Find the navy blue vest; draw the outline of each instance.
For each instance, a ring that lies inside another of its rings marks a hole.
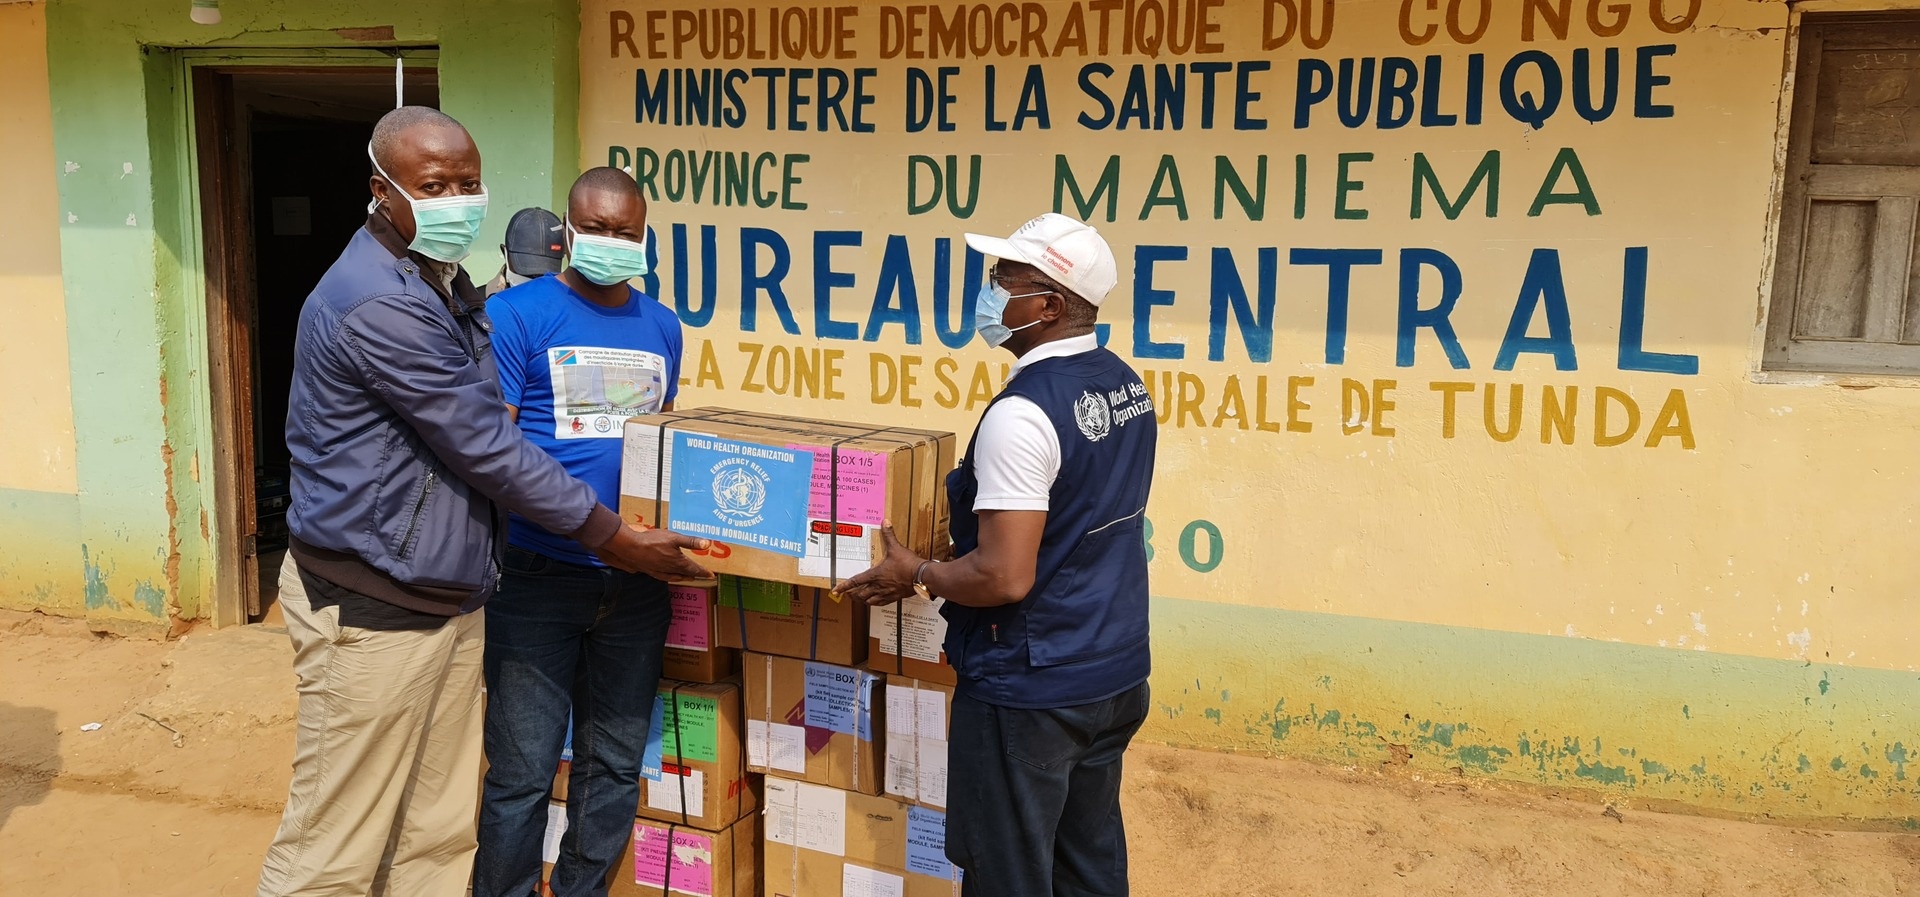
[[[1148,392],[1138,375],[1118,356],[1103,348],[1081,354],[1039,360],[1019,372],[994,401],[1017,395],[1036,403],[1054,425],[1061,447],[1060,473],[1052,488],[1033,589],[1022,602],[978,610],[946,601],[941,609],[949,624],[944,648],[959,675],[959,691],[985,703],[1018,708],[1055,708],[1091,703],[1117,695],[1145,681],[1149,673],[1147,561],[1143,525],[1155,459],[1157,424]],[[972,506],[977,492],[972,444],[948,483],[956,558],[978,547],[978,518]]]

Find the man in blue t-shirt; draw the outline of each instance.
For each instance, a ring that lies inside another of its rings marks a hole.
[[[638,783],[671,613],[665,582],[608,568],[574,540],[512,516],[503,579],[489,609],[484,668],[488,697],[484,737],[487,762],[473,883],[473,897],[525,897],[538,893],[550,787],[568,732],[570,707],[574,737],[566,832],[550,879],[554,897],[605,896],[611,872],[625,849],[639,801]],[[597,491],[603,503],[617,507],[623,424],[626,418],[673,408],[684,340],[676,314],[627,283],[647,272],[647,204],[632,176],[605,166],[584,172],[570,190],[564,236],[570,263],[565,270],[504,291],[488,302],[501,390],[524,435]]]

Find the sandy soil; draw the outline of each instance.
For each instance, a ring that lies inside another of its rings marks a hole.
[[[1434,895],[1600,897],[1619,895],[1920,895],[1920,836],[1820,831],[1630,810],[1611,816],[1599,805],[1459,781],[1425,782],[1357,770],[1141,745],[1130,756],[1126,796],[1135,894],[1195,897],[1262,895]],[[172,897],[252,894],[259,859],[277,822],[292,750],[293,686],[285,635],[269,626],[193,633],[172,644],[94,636],[72,622],[0,613],[0,894]]]

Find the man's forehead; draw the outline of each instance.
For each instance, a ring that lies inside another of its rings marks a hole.
[[[574,192],[569,198],[569,214],[577,218],[589,217],[616,219],[645,217],[646,209],[643,197],[632,194],[624,194],[611,190],[585,188]]]
[[[409,129],[401,134],[396,142],[396,149],[400,155],[423,160],[444,161],[461,161],[478,157],[478,150],[470,135],[464,128],[452,125],[425,123]]]

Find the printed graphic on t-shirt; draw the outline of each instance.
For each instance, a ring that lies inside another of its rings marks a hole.
[[[660,411],[666,391],[666,360],[657,354],[643,351],[593,347],[558,347],[547,350],[553,395],[556,439],[621,438],[625,418]]]

